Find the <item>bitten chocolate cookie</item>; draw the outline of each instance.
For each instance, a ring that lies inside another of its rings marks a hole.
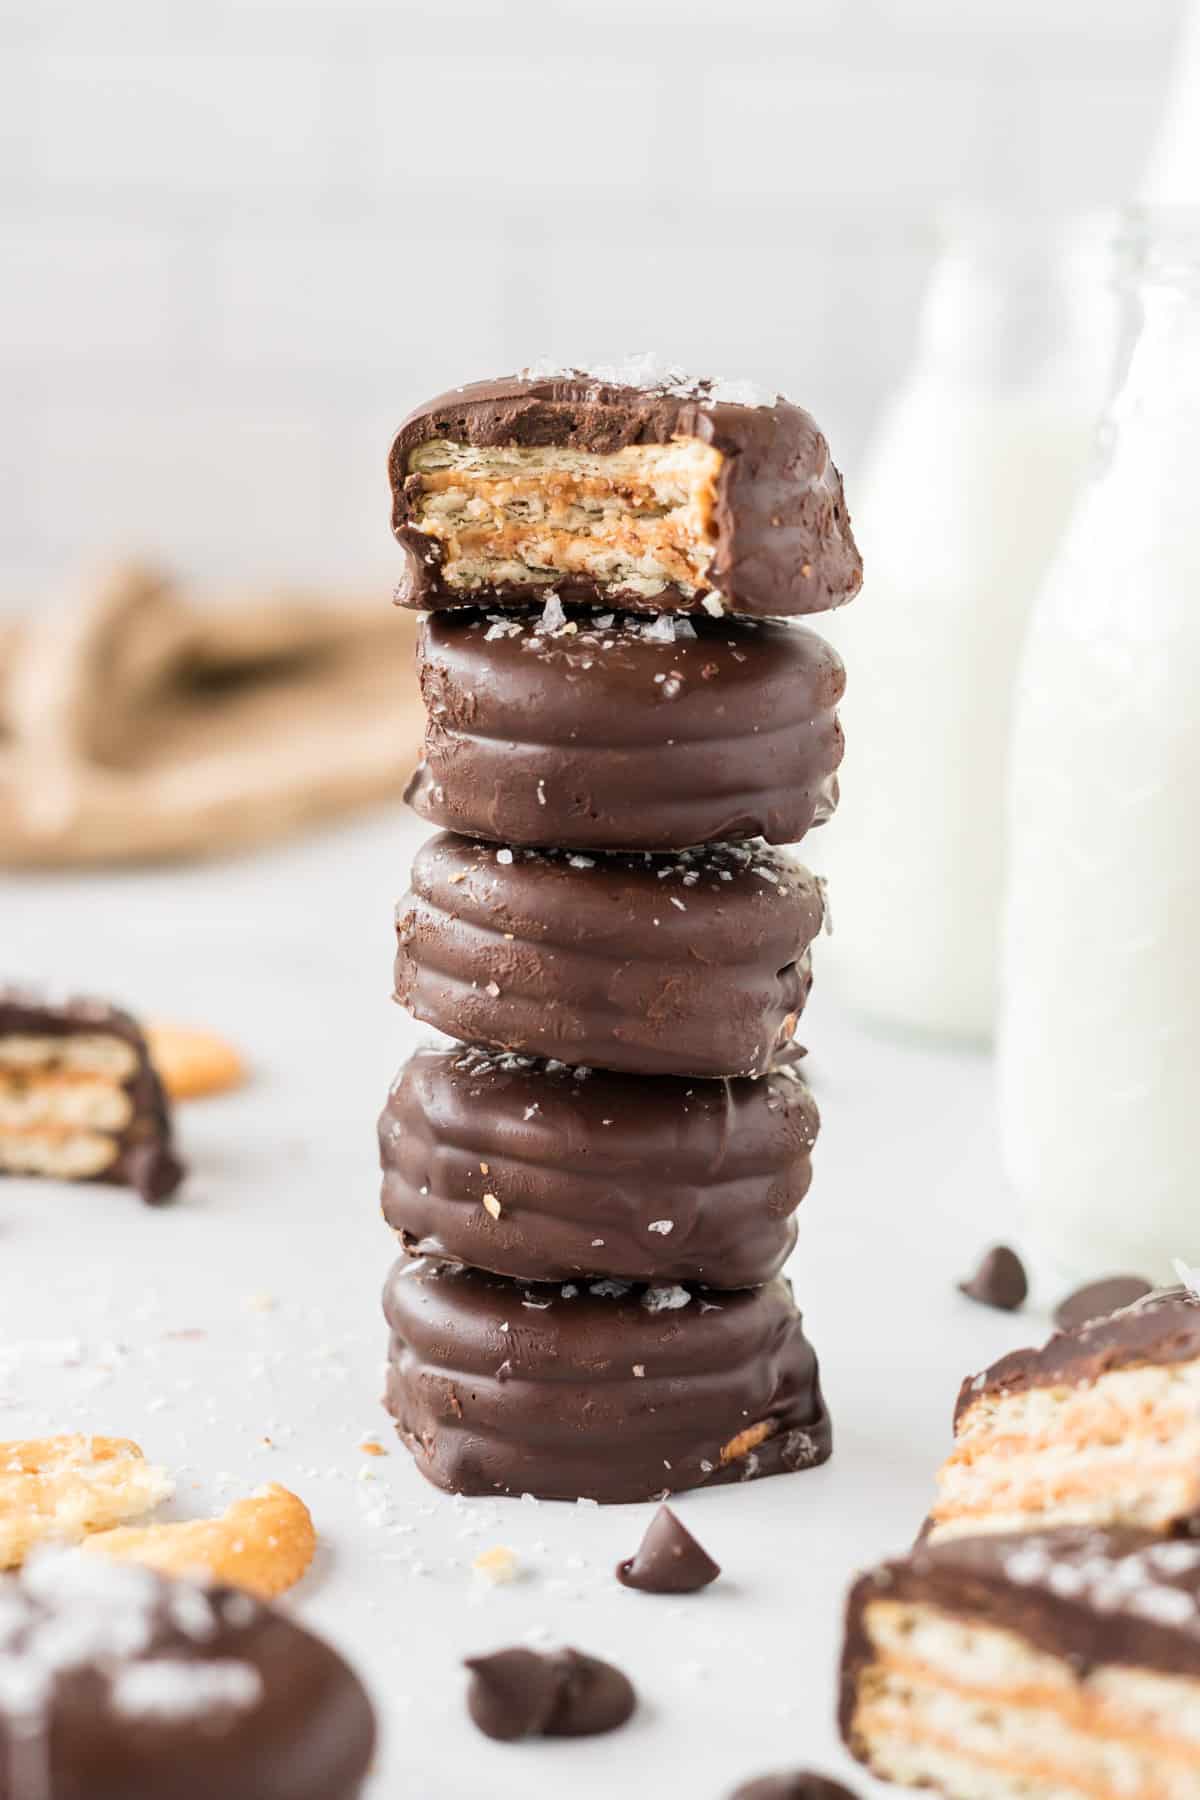
[[[843,740],[835,709],[844,689],[844,672],[836,652],[811,630],[781,622],[598,614],[549,602],[543,614],[434,613],[421,622],[419,675],[428,715],[424,759],[406,797],[422,817],[445,828],[514,845],[607,850],[667,850],[759,836],[771,843],[795,843],[834,811]]]
[[[863,576],[837,469],[812,418],[796,405],[749,388],[631,365],[627,370],[526,372],[457,388],[425,404],[405,419],[391,448],[393,528],[408,557],[396,599],[422,610],[475,603],[481,594],[525,601],[555,589],[564,599],[615,600],[632,609],[725,611],[768,617],[814,613],[841,605],[857,592]]]
[[[819,1114],[808,1088],[790,1064],[758,1081],[661,1077],[655,1081],[467,1047],[420,1049],[399,1073],[379,1122],[384,1215],[410,1253],[449,1259],[523,1280],[550,1281],[611,1274],[647,1282],[697,1281],[725,1289],[758,1285],[778,1272],[795,1241],[794,1211],[808,1189]]]
[[[938,1494],[925,1529],[930,1539],[1078,1524],[1193,1533],[1200,1525],[1200,1301],[1188,1287],[1156,1291],[1127,1308],[1050,1338],[1044,1346],[1015,1351],[962,1383],[956,1409],[954,1449],[938,1473]]]
[[[330,1647],[280,1614],[240,1592],[163,1579],[149,1570],[45,1551],[0,1589],[4,1678],[0,1681],[0,1800],[268,1800],[355,1800],[374,1752],[375,1724],[369,1700],[356,1676]]]
[[[765,1074],[791,1039],[811,984],[809,945],[824,917],[822,885],[807,870],[779,851],[760,845],[723,845],[667,857],[574,854],[501,848],[442,833],[422,846],[413,864],[410,892],[397,908],[396,998],[418,1018],[462,1041],[633,1073],[710,1077]]]
[[[132,1017],[101,1001],[79,998],[58,1005],[23,992],[0,990],[0,1173],[110,1182],[132,1186],[148,1204],[167,1200],[181,1182],[185,1171],[172,1152],[166,1099],[141,1030]]]
[[[640,1287],[619,1280],[529,1287],[473,1270],[421,1260],[399,1262],[385,1287],[384,1309],[392,1334],[386,1404],[423,1474],[452,1492],[614,1502],[643,1500],[686,1489],[811,1468],[830,1455],[832,1433],[820,1390],[817,1363],[786,1282],[780,1277],[760,1289],[733,1294],[675,1285]]]
[[[1067,1529],[1007,1536],[984,1536],[918,1548],[910,1557],[886,1563],[861,1578],[850,1595],[842,1669],[840,1723],[848,1747],[877,1777],[953,1796],[1008,1800],[1115,1800],[1125,1796],[1194,1797],[1200,1789],[1200,1547],[1190,1543],[1162,1543],[1136,1534]]]

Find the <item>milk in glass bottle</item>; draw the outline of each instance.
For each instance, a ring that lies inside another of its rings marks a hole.
[[[917,355],[876,436],[853,516],[868,571],[858,617],[834,616],[821,627],[843,653],[851,674],[843,715],[848,740],[841,782],[847,801],[820,847],[831,882],[835,933],[826,955],[855,1010],[889,1026],[978,1039],[992,1034],[1003,856],[1004,770],[1016,660],[1033,595],[1065,522],[1089,453],[1111,362],[1111,306],[1102,279],[1105,230],[1100,223],[983,215],[964,221],[946,243],[926,299]]]
[[[1124,369],[1101,436],[1100,456],[1034,611],[1019,678],[1010,777],[1010,872],[1005,915],[1000,1055],[1002,1132],[1007,1167],[1020,1197],[1029,1242],[1058,1272],[1084,1278],[1118,1268],[1166,1278],[1174,1256],[1200,1263],[1200,214],[1134,220],[1124,251],[1129,330]]]

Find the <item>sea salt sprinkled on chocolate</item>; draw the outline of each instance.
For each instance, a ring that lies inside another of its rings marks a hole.
[[[677,1310],[689,1304],[692,1296],[688,1289],[679,1285],[655,1285],[647,1288],[642,1296],[641,1303],[644,1309],[653,1314],[667,1310]]]
[[[568,621],[561,601],[557,593],[552,593],[547,597],[539,623],[539,629],[551,633],[561,629]]]
[[[496,859],[497,863],[507,866],[512,864],[514,860],[514,854],[511,848],[501,848],[496,851]]]
[[[257,1668],[234,1659],[208,1662],[162,1657],[131,1664],[117,1672],[111,1686],[111,1704],[116,1712],[135,1718],[184,1719],[213,1711],[246,1710],[260,1700],[263,1683]]]
[[[748,380],[694,376],[651,351],[630,355],[617,362],[564,365],[549,358],[538,359],[520,371],[520,378],[529,381],[562,380],[582,377],[602,386],[635,388],[650,393],[665,393],[677,398],[754,407],[773,404],[776,396]]]
[[[604,1279],[589,1285],[589,1291],[593,1296],[604,1297],[621,1298],[629,1292],[632,1286],[632,1282],[615,1279]]]
[[[653,1233],[657,1233],[664,1236],[669,1235],[674,1228],[674,1222],[668,1219],[659,1219],[649,1223],[648,1230]]]
[[[1200,1299],[1200,1269],[1190,1267],[1182,1258],[1173,1258],[1173,1267],[1181,1284],[1188,1289],[1193,1296]]]

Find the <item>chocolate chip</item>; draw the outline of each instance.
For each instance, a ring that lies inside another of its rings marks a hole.
[[[958,1284],[960,1292],[978,1303],[1001,1310],[1016,1310],[1024,1303],[1028,1292],[1027,1276],[1021,1260],[1012,1249],[1004,1245],[997,1245],[988,1250],[971,1276]]]
[[[1085,1285],[1075,1290],[1060,1302],[1053,1312],[1054,1323],[1061,1330],[1071,1330],[1130,1305],[1153,1291],[1153,1284],[1138,1275],[1116,1275]]]
[[[466,1661],[472,1674],[467,1703],[471,1717],[481,1732],[498,1741],[512,1741],[531,1736],[585,1736],[609,1731],[625,1723],[637,1705],[634,1689],[623,1673],[610,1664],[570,1649],[544,1654],[518,1647]]]
[[[737,1789],[729,1800],[857,1800],[854,1795],[839,1783],[811,1771],[799,1770],[791,1772],[774,1774],[755,1779]]]
[[[560,1696],[561,1681],[552,1659],[528,1649],[514,1648],[483,1657],[466,1659],[466,1667],[473,1672],[466,1702],[473,1721],[484,1734],[499,1741],[512,1741],[543,1733]]]
[[[646,1592],[676,1594],[696,1591],[712,1583],[720,1574],[720,1568],[668,1507],[662,1506],[654,1516],[634,1557],[617,1564],[616,1575],[623,1585]]]
[[[557,1664],[562,1685],[559,1702],[545,1729],[546,1736],[585,1736],[609,1731],[624,1724],[636,1708],[636,1694],[628,1678],[612,1664],[566,1648],[551,1659]]]

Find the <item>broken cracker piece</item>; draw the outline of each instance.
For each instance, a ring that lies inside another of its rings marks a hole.
[[[294,1585],[308,1569],[316,1549],[316,1532],[308,1509],[296,1495],[274,1482],[255,1490],[251,1496],[234,1503],[216,1519],[166,1522],[99,1532],[85,1541],[84,1550],[123,1561],[138,1562],[167,1574],[188,1575],[204,1574],[268,1600]]]
[[[243,1058],[233,1045],[217,1034],[203,1029],[161,1022],[147,1024],[146,1037],[152,1061],[170,1097],[178,1100],[203,1097],[227,1091],[243,1084],[248,1075]]]
[[[174,1484],[164,1470],[146,1462],[138,1445],[126,1439],[80,1435],[0,1443],[0,1568],[17,1567],[36,1546],[47,1542],[76,1543],[88,1535],[145,1515],[171,1496]]]

